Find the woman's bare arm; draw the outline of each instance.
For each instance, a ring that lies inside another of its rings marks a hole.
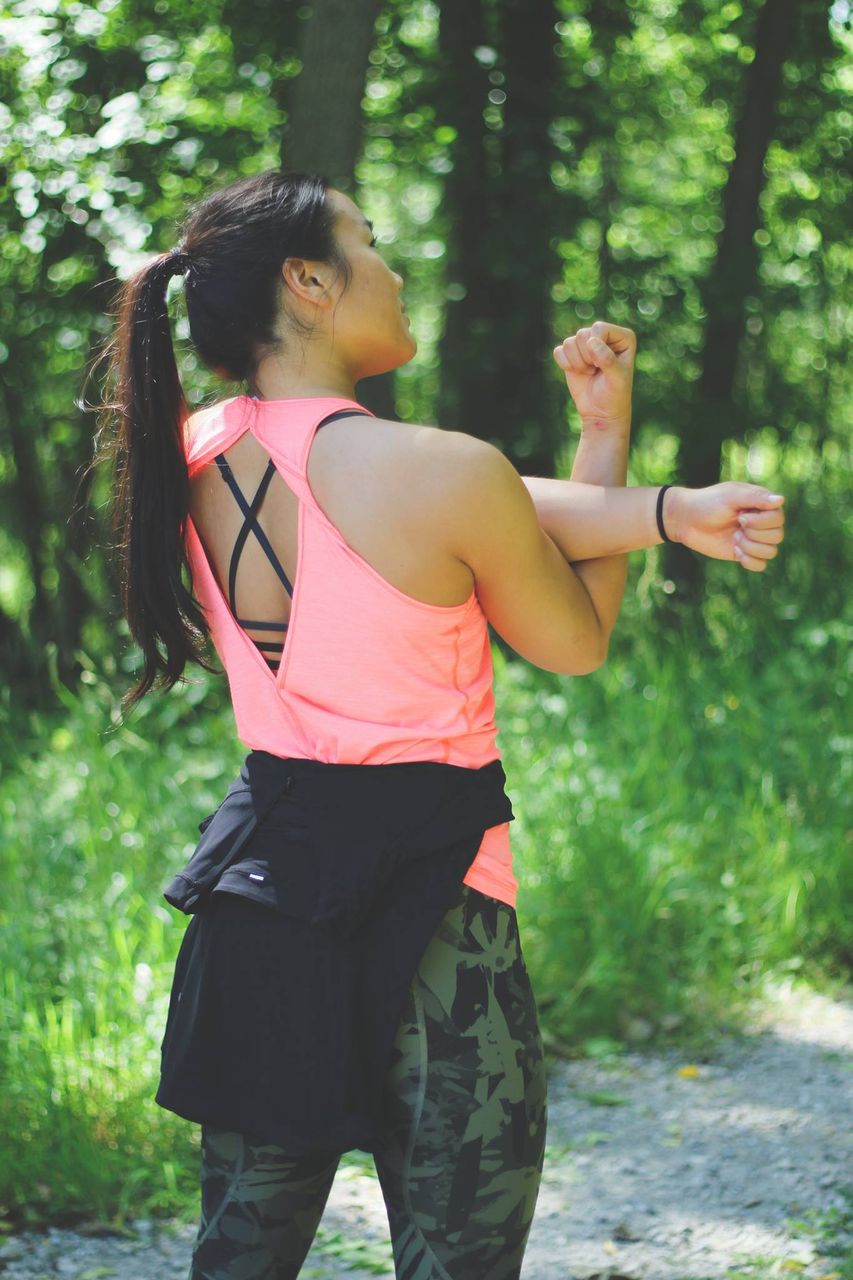
[[[630,437],[630,416],[621,423],[609,422],[605,430],[594,420],[583,423],[572,470],[572,480],[592,485],[624,486],[626,482],[628,449]],[[627,553],[601,555],[600,551],[594,558],[572,558],[570,563],[586,589],[603,629],[610,635],[616,622],[624,594],[627,576]],[[560,540],[546,529],[560,550],[565,555]]]
[[[597,556],[607,558],[662,543],[655,514],[660,486],[625,488],[579,480],[575,469],[572,480],[531,477],[521,477],[534,503],[540,524],[570,564]],[[763,572],[783,541],[785,520],[782,495],[770,494],[765,486],[742,481],[727,481],[699,489],[676,486],[666,489],[663,500],[663,523],[669,538],[706,557],[738,562],[746,571]],[[592,470],[592,458],[583,475],[605,473]]]
[[[656,519],[656,504],[660,486],[615,487],[614,482],[578,480],[575,467],[570,480],[540,477],[521,477],[535,504],[541,527],[554,541],[568,562],[618,555],[655,546],[662,542]],[[664,493],[663,510],[664,527],[671,540],[680,541],[679,505],[682,489],[674,485]]]
[[[615,622],[624,589],[628,552],[661,543],[656,518],[658,486],[626,488],[628,446],[631,418],[631,395],[636,339],[632,330],[600,321],[568,338],[554,350],[554,358],[565,372],[567,385],[581,420],[582,431],[569,481],[523,476],[541,525],[568,562],[574,566],[593,600],[601,599],[603,615]],[[784,537],[783,496],[771,494],[762,486],[735,480],[700,489],[670,486],[663,496],[662,518],[667,537],[711,558],[738,561],[745,570],[763,572]]]

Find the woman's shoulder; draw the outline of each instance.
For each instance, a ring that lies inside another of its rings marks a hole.
[[[187,419],[188,423],[191,427],[195,427],[199,425],[214,414],[221,411],[221,408],[225,401],[217,401],[215,403],[203,406],[189,413]]]
[[[467,455],[476,455],[479,448],[488,448],[487,442],[465,432],[423,423],[373,417],[369,429],[382,436],[384,441],[393,442],[399,446],[400,450],[420,462],[429,461],[440,469],[442,465],[452,465],[453,461]]]
[[[211,443],[223,448],[229,438],[242,430],[242,423],[235,418],[232,407],[238,404],[240,397],[235,396],[199,406],[187,413],[184,423],[183,437],[185,454],[192,469],[198,462],[201,456],[206,454]]]
[[[199,430],[211,419],[219,416],[239,397],[228,397],[199,407],[188,412],[186,419],[186,430],[189,435],[193,435]]]
[[[336,437],[334,448],[340,455],[349,453],[348,464],[353,465],[360,459],[365,466],[382,477],[383,483],[392,482],[401,500],[407,505],[431,508],[440,490],[445,490],[456,472],[469,457],[476,456],[478,446],[488,448],[485,442],[465,433],[421,422],[374,417],[359,420],[354,418],[349,420],[356,430],[342,429]]]
[[[218,402],[187,410],[184,420],[184,436],[186,441],[190,441],[199,431],[203,424],[207,421],[216,413],[221,411],[220,405],[224,402]]]

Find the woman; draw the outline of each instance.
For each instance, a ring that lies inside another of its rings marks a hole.
[[[397,1277],[518,1278],[543,1170],[547,1085],[537,1015],[519,940],[509,830],[512,813],[496,743],[488,622],[523,657],[546,670],[582,675],[603,664],[624,588],[626,551],[673,537],[707,554],[763,570],[782,537],[781,499],[752,484],[728,483],[705,489],[624,489],[635,342],[630,330],[598,322],[555,349],[583,424],[572,483],[520,478],[498,449],[467,433],[378,419],[355,399],[355,383],[411,360],[417,346],[400,300],[403,279],[387,267],[359,207],[320,176],[274,170],[215,191],[188,215],[181,247],[156,258],[123,286],[112,356],[116,379],[115,512],[124,609],[145,663],[130,704],[160,682],[170,688],[211,637],[228,676],[238,732],[251,753],[166,898],[192,917],[180,945],[164,1042],[158,1103],[201,1124],[201,1220],[190,1277],[296,1277],[312,1242],[343,1150],[372,1150],[388,1212]],[[203,363],[248,390],[189,416],[174,361],[166,303],[168,279],[183,273],[191,338]]]

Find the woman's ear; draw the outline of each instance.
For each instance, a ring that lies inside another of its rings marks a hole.
[[[318,294],[323,297],[327,297],[329,293],[328,286],[323,283],[322,275],[318,276],[311,271],[311,265],[307,260],[291,257],[282,264],[282,279],[285,286],[298,297],[307,301],[318,302]]]

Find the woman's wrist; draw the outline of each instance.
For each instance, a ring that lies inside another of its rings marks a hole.
[[[571,480],[595,485],[612,486],[625,485],[627,480],[627,465],[630,442],[630,418],[582,418],[580,436],[578,440],[570,476]]]
[[[630,408],[626,414],[622,414],[617,417],[581,417],[581,436],[601,438],[606,434],[617,436],[629,436],[631,431],[631,413]]]
[[[687,517],[686,502],[689,490],[682,486],[670,485],[664,494],[661,515],[664,528],[668,539],[675,544],[683,542]],[[657,543],[662,544],[665,540],[660,537],[658,530]]]

